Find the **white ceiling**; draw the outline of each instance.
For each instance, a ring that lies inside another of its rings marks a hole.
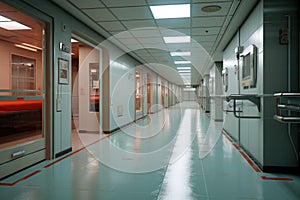
[[[59,0],[52,0],[57,4],[101,34],[108,38],[118,46],[171,82],[178,84],[183,84],[176,70],[174,60],[191,60],[193,68],[191,82],[192,85],[198,85],[202,75],[206,74],[211,66],[212,61],[222,61],[222,52],[225,47],[254,6],[258,0],[67,0],[63,1]],[[182,4],[191,3],[191,18],[169,19],[163,19],[155,20],[150,10],[150,5]],[[187,44],[165,44],[163,40],[163,36],[177,36],[180,35],[188,35],[192,37],[192,42]],[[171,57],[169,51],[192,51],[192,57]],[[211,13],[204,12],[200,9],[209,5],[217,5],[223,8],[219,11]]]

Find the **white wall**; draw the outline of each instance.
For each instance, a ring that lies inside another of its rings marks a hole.
[[[228,68],[228,76],[229,80],[228,91],[224,94],[228,95],[233,94],[263,94],[263,74],[261,73],[263,68],[263,2],[261,1],[257,7],[253,11],[243,25],[241,26],[240,31],[233,39],[224,52],[223,64],[224,64],[223,68]],[[238,141],[246,150],[252,154],[259,163],[263,163],[263,134],[262,119],[241,119],[235,118],[231,112],[226,113],[224,116],[224,129]],[[258,75],[256,88],[244,89],[241,83],[238,79],[242,80],[242,62],[238,63],[234,50],[238,45],[243,46],[244,49],[251,45],[255,45],[258,49],[258,65],[257,63]],[[248,101],[236,101],[242,111],[241,116],[259,116],[261,115],[254,104]],[[232,101],[229,103],[225,103],[225,110],[233,110]]]
[[[218,69],[215,64],[214,64],[210,71],[210,78],[212,82],[212,91],[210,91],[211,93],[211,118],[216,121],[223,121],[223,117],[222,104],[223,100],[221,97],[222,93],[222,82],[221,75]]]
[[[235,53],[234,54],[235,49],[238,45],[238,35],[235,35],[235,36],[231,41],[225,50],[223,54],[223,69],[227,68],[228,70],[228,90],[223,92],[225,96],[229,96],[231,94],[238,94],[239,92],[239,86],[237,68],[238,64]],[[234,139],[239,140],[239,120],[234,116],[232,112],[227,112],[225,111],[223,114],[223,129],[231,135]],[[232,106],[232,102],[228,103],[229,102],[224,101],[224,110],[229,110],[231,111],[233,110]]]
[[[257,107],[252,103],[248,101],[239,101],[242,111],[241,116],[259,116],[259,119],[237,119],[230,113],[224,114],[224,129],[237,140],[239,141],[241,146],[265,169],[273,167],[293,167],[297,165],[295,154],[292,149],[291,143],[288,137],[287,125],[276,121],[272,118],[275,113],[275,103],[272,95],[277,92],[285,92],[287,89],[287,68],[282,66],[287,66],[287,45],[283,45],[279,43],[279,30],[287,25],[286,15],[292,13],[293,7],[290,1],[283,1],[277,2],[267,0],[260,1],[256,7],[241,27],[239,31],[224,51],[223,64],[223,68],[228,68],[229,83],[228,90],[224,95],[237,94],[256,94],[260,95],[261,104],[261,111],[259,112]],[[238,64],[235,57],[234,48],[240,45],[246,48],[251,45],[255,45],[258,49],[257,58],[257,82],[255,88],[243,88],[241,81],[238,81],[238,75],[242,78],[241,63]],[[235,66],[240,66],[240,73],[236,74]],[[292,62],[299,59],[297,56],[293,57],[293,51],[291,58]],[[282,6],[280,11],[277,9],[278,3]],[[294,22],[298,23],[297,18]]]

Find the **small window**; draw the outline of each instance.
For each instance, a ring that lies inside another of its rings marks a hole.
[[[100,98],[99,85],[100,87],[99,81],[100,83],[99,76],[99,63],[90,63],[89,66],[90,84],[89,83],[90,89],[90,112],[99,112],[99,102]]]
[[[12,55],[12,65],[11,63],[12,71],[11,77],[12,83],[12,90],[35,90],[36,88],[36,74],[35,76],[36,61],[33,59],[21,56],[16,55]],[[29,94],[27,91],[26,93],[22,92],[13,92],[14,97],[15,96],[33,95],[36,93]]]

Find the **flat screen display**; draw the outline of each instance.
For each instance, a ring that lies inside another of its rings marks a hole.
[[[250,78],[250,70],[251,72],[250,67],[250,53],[247,54],[247,55],[243,57],[243,62],[242,77],[243,79],[247,79]]]

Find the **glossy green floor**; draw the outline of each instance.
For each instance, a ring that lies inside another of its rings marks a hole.
[[[0,186],[0,199],[52,199],[128,199],[132,200],[139,199],[178,199],[182,200],[195,199],[295,199],[300,199],[300,177],[288,175],[268,174],[254,171],[238,150],[233,145],[221,132],[222,123],[211,122],[205,113],[198,108],[197,104],[190,102],[185,102],[173,107],[152,115],[148,118],[141,121],[136,125],[129,126],[105,139],[102,134],[98,137],[103,139],[72,155],[53,163],[53,161],[46,161],[1,181],[3,183],[12,183],[21,180],[13,185],[9,186]],[[262,176],[291,178],[293,180],[283,181],[262,179]],[[22,178],[33,172],[37,173],[24,180]]]

